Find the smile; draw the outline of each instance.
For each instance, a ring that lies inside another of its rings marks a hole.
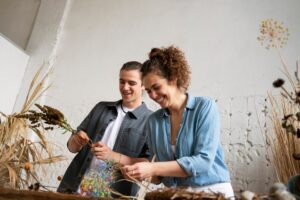
[[[162,102],[164,98],[162,96],[161,98],[156,100],[157,103],[161,103]]]

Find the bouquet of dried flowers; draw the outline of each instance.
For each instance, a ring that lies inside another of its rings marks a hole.
[[[18,118],[22,118],[26,119],[30,121],[30,128],[33,129],[41,128],[45,130],[52,130],[55,128],[62,128],[64,131],[64,133],[69,132],[74,133],[76,130],[72,128],[70,124],[67,121],[62,113],[58,110],[52,107],[46,105],[42,106],[36,103],[35,105],[39,110],[40,111],[33,110],[29,110],[23,114],[17,114],[16,117]]]
[[[268,19],[261,22],[260,29],[260,36],[256,39],[267,49],[276,49],[280,58],[281,63],[283,67],[282,71],[290,86],[285,87],[285,81],[281,78],[274,81],[272,85],[276,88],[280,88],[280,97],[269,94],[269,100],[271,104],[272,113],[271,114],[271,119],[273,124],[274,134],[266,136],[270,145],[272,156],[273,154],[273,163],[275,166],[275,170],[279,181],[286,183],[290,178],[300,172],[300,164],[296,159],[300,158],[298,154],[300,151],[300,140],[297,139],[300,137],[300,84],[298,72],[298,60],[296,63],[296,69],[293,75],[289,72],[288,67],[282,56],[280,50],[286,43],[288,41],[289,33],[288,29],[284,27],[283,23],[270,19]]]
[[[36,104],[41,111],[40,113],[32,110],[29,110],[32,106],[49,87],[44,87],[45,81],[50,73],[45,73],[43,77],[39,77],[43,68],[40,68],[35,75],[31,83],[26,99],[20,112],[9,115],[0,112],[0,186],[5,187],[18,189],[23,188],[27,188],[32,180],[39,183],[36,172],[40,168],[42,164],[49,164],[66,159],[61,155],[54,155],[52,151],[53,145],[46,140],[45,132],[48,128],[41,124],[43,120],[46,124],[53,125],[59,125],[70,132],[72,130],[61,113],[57,110],[47,106],[41,106]],[[39,141],[33,141],[30,137],[30,132],[33,131],[37,136]]]

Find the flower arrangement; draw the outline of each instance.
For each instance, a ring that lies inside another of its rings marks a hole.
[[[259,40],[262,46],[265,46],[266,49],[277,48],[275,49],[281,48],[286,44],[288,40],[289,34],[288,28],[285,28],[282,22],[279,22],[272,19],[266,19],[261,22],[260,29],[260,34],[257,39]]]
[[[280,89],[280,96],[275,96],[269,93],[269,100],[271,104],[271,120],[273,125],[274,133],[275,134],[267,136],[273,158],[273,162],[277,176],[278,181],[286,183],[290,177],[294,176],[300,172],[300,163],[295,159],[299,159],[300,147],[300,140],[297,139],[300,137],[300,81],[298,73],[298,60],[296,63],[296,70],[294,74],[289,73],[289,68],[282,56],[280,49],[287,43],[289,35],[289,29],[285,28],[282,22],[279,22],[272,19],[262,20],[260,27],[260,34],[257,39],[267,50],[272,49],[277,50],[281,63],[283,67],[282,71],[289,84],[287,87],[283,78],[279,78],[273,82],[273,86]]]
[[[67,132],[74,133],[77,131],[71,127],[63,113],[57,109],[47,105],[42,105],[35,103],[49,87],[44,88],[44,83],[50,73],[46,73],[41,79],[40,76],[42,68],[40,68],[33,79],[30,86],[26,99],[20,112],[9,115],[0,112],[0,165],[0,187],[16,189],[28,189],[34,191],[42,189],[49,190],[48,187],[40,183],[37,171],[42,164],[49,164],[66,159],[61,155],[53,155],[52,149],[53,145],[46,140],[46,132],[62,128],[64,134]],[[107,161],[97,160],[99,167],[97,171],[92,170],[84,175],[79,194],[86,196],[90,196],[104,198],[111,198],[113,194],[125,198],[131,198],[119,193],[111,188],[111,184],[115,182],[120,174],[120,167],[118,163]],[[38,141],[32,141],[30,138],[30,132],[34,132],[38,136]],[[92,145],[91,139],[87,145]],[[63,178],[59,176],[57,178],[59,181]],[[35,106],[35,109],[31,109]]]
[[[43,112],[40,112],[29,110],[32,106],[47,89],[44,85],[49,73],[45,73],[41,78],[41,72],[43,68],[40,68],[35,75],[31,83],[26,99],[20,112],[9,115],[0,112],[0,175],[0,186],[8,188],[18,189],[27,188],[38,189],[41,185],[37,177],[37,170],[44,164],[49,164],[66,159],[61,155],[54,155],[52,151],[53,145],[46,140],[46,131],[54,128],[48,128],[41,124],[41,119],[45,121],[48,125],[58,124],[66,130],[71,131],[71,127],[66,122],[62,114],[57,110],[47,106],[35,105]],[[38,141],[31,140],[30,135],[32,131],[37,135]],[[35,184],[30,184],[33,180]]]
[[[64,116],[60,111],[56,109],[46,105],[42,106],[38,104],[35,104],[39,111],[33,110],[29,110],[27,111],[23,114],[18,114],[14,117],[20,118],[24,118],[30,121],[30,128],[34,130],[35,130],[40,127],[45,130],[52,130],[57,127],[58,128],[62,128],[64,131],[64,133],[69,132],[74,133],[76,130],[72,128],[70,124],[67,121]]]

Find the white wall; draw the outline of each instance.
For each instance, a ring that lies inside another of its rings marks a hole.
[[[31,33],[32,28],[34,24],[35,18],[36,17],[41,0],[0,0],[0,11],[1,15],[0,20],[0,32],[3,34],[19,46],[24,49],[26,46]]]
[[[2,35],[0,33],[0,89],[1,93],[0,102],[0,111],[6,114],[12,114],[13,110],[16,99],[19,92],[23,77],[24,73],[29,57],[27,54]]]
[[[242,0],[230,0],[226,1],[212,0],[191,0],[187,1],[171,0],[160,1],[122,0],[117,1],[103,0],[94,0],[86,1],[74,0],[64,1],[42,0],[41,5],[27,50],[32,56],[25,75],[29,80],[38,66],[44,62],[49,62],[49,68],[55,68],[51,81],[54,85],[45,98],[45,102],[63,111],[73,126],[78,125],[95,103],[101,100],[115,100],[121,97],[118,92],[118,71],[123,63],[130,60],[144,61],[152,47],[159,47],[174,44],[184,50],[192,70],[192,84],[190,90],[193,95],[210,96],[218,100],[222,121],[222,141],[226,155],[226,161],[230,168],[234,190],[247,189],[259,192],[266,192],[269,186],[274,180],[274,171],[266,153],[266,149],[260,128],[267,122],[265,98],[273,80],[282,75],[280,71],[280,63],[275,51],[266,51],[256,40],[259,33],[259,25],[262,19],[271,18],[281,21],[289,28],[291,35],[287,45],[282,51],[292,70],[297,57],[300,53],[300,11],[300,0],[254,0],[250,1]],[[55,136],[57,142],[65,146],[67,135]],[[63,173],[68,163],[65,163],[52,173],[59,175]],[[146,97],[146,101],[154,110],[158,107]],[[28,87],[28,81],[24,80],[21,93]],[[22,102],[24,96],[20,95],[18,105]],[[58,184],[53,180],[52,185]]]

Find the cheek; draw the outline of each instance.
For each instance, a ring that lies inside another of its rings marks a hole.
[[[166,95],[166,93],[167,93],[165,88],[161,88],[156,92],[161,95]]]
[[[153,93],[149,94],[148,92],[148,97],[149,95],[150,99],[154,100],[154,96]]]

